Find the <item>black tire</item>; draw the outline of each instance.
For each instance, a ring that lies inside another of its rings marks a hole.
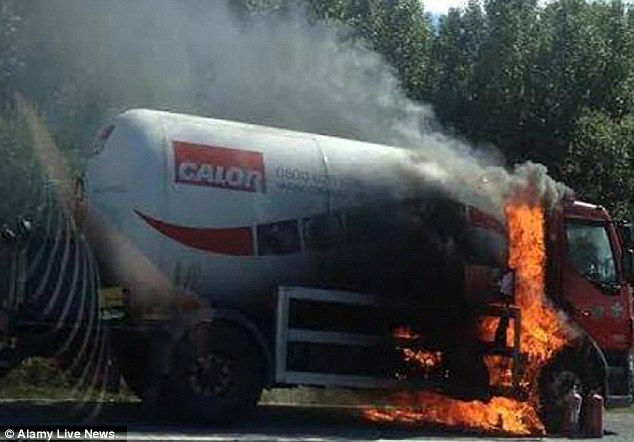
[[[1,381],[4,377],[8,375],[12,368],[2,367],[0,369],[0,379]]]
[[[162,398],[162,412],[177,415],[183,419],[226,424],[235,422],[248,416],[254,410],[262,392],[263,378],[263,361],[258,347],[244,331],[227,324],[204,324],[198,326],[194,332],[175,346],[170,373],[165,381]]]
[[[19,366],[23,360],[21,358],[16,356],[15,352],[7,349],[2,351],[4,352],[0,356],[3,362],[2,366],[0,368],[0,380],[6,376],[10,373],[13,368]]]
[[[565,415],[565,396],[576,386],[578,391],[583,397],[587,397],[591,391],[602,392],[602,387],[597,375],[591,364],[585,362],[579,357],[573,353],[564,351],[543,368],[539,376],[540,416],[548,434],[562,434]]]
[[[126,385],[138,398],[143,399],[145,398],[146,385],[147,375],[149,359],[148,350],[149,346],[147,340],[137,336],[117,336],[112,343],[111,347],[113,351],[115,361],[119,368]]]

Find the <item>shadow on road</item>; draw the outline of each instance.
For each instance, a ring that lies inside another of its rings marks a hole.
[[[276,438],[295,439],[299,438],[342,439],[409,439],[428,436],[451,436],[452,438],[474,436],[473,432],[458,432],[454,429],[440,428],[436,426],[370,422],[361,415],[359,409],[332,407],[309,407],[270,405],[259,405],[256,415],[247,422],[237,425],[225,426],[198,424],[185,424],[148,418],[140,403],[94,403],[68,402],[6,402],[0,403],[0,425],[124,425],[128,427],[128,431],[137,434],[164,434],[177,433],[193,435],[237,436],[240,440],[245,436],[253,435],[260,439]]]

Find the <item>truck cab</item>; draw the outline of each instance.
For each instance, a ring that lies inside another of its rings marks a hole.
[[[614,221],[604,207],[577,201],[567,201],[554,211],[550,221],[548,242],[549,252],[549,286],[553,301],[562,308],[603,356],[607,371],[606,399],[609,405],[631,405],[633,325],[632,296],[632,273],[631,228]]]

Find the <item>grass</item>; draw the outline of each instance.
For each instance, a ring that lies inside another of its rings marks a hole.
[[[607,409],[607,412],[611,413],[622,414],[634,414],[634,406],[629,406],[631,407],[623,408],[615,408]]]
[[[27,359],[19,366],[10,371],[7,375],[0,380],[0,399],[49,400],[97,400],[127,402],[139,400],[122,382],[118,393],[111,393],[89,385],[81,385],[76,377],[56,367],[52,360],[37,357]],[[287,389],[273,389],[264,391],[262,398],[262,403],[275,404],[293,404],[310,405],[325,404],[338,406],[357,405],[372,403],[380,403],[385,401],[384,393],[376,392],[360,392],[342,389],[332,389],[299,387]]]
[[[12,370],[0,380],[0,399],[72,400],[103,401],[126,401],[137,400],[134,396],[124,385],[118,393],[107,392],[102,388],[84,384],[71,374],[56,367],[51,360],[36,357],[26,359],[22,364]]]
[[[296,387],[298,388],[278,389],[274,389],[268,390],[263,393],[261,403],[277,404],[318,405],[341,406],[354,406],[372,404],[382,404],[389,403],[388,397],[389,393],[376,391],[365,391],[330,388],[318,388]]]
[[[78,379],[67,372],[56,367],[52,360],[38,357],[33,357],[25,360],[0,380],[0,399],[79,400],[133,401],[138,399],[127,388],[122,382],[119,393],[108,393],[99,388],[88,385],[81,385]],[[344,390],[308,388],[299,388],[266,390],[263,394],[262,403],[302,404],[315,404],[354,405],[360,403],[360,395]]]

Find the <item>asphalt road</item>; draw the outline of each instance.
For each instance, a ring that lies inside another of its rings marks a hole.
[[[566,440],[555,438],[529,438],[513,439],[490,435],[484,435],[421,425],[416,427],[391,424],[378,424],[366,421],[356,409],[328,408],[320,407],[260,406],[256,415],[249,423],[231,428],[223,428],[201,425],[185,425],[147,419],[139,403],[103,403],[99,404],[75,402],[15,401],[0,401],[0,426],[49,425],[125,425],[128,429],[128,440],[151,441],[163,440],[192,441],[274,441],[283,442],[301,440],[318,442],[341,441],[372,441],[376,440],[393,441],[415,440],[420,441],[453,441],[536,440],[553,441]],[[607,420],[605,442],[617,442],[634,441],[634,413],[608,413]],[[0,440],[5,440],[4,435],[0,433]]]

